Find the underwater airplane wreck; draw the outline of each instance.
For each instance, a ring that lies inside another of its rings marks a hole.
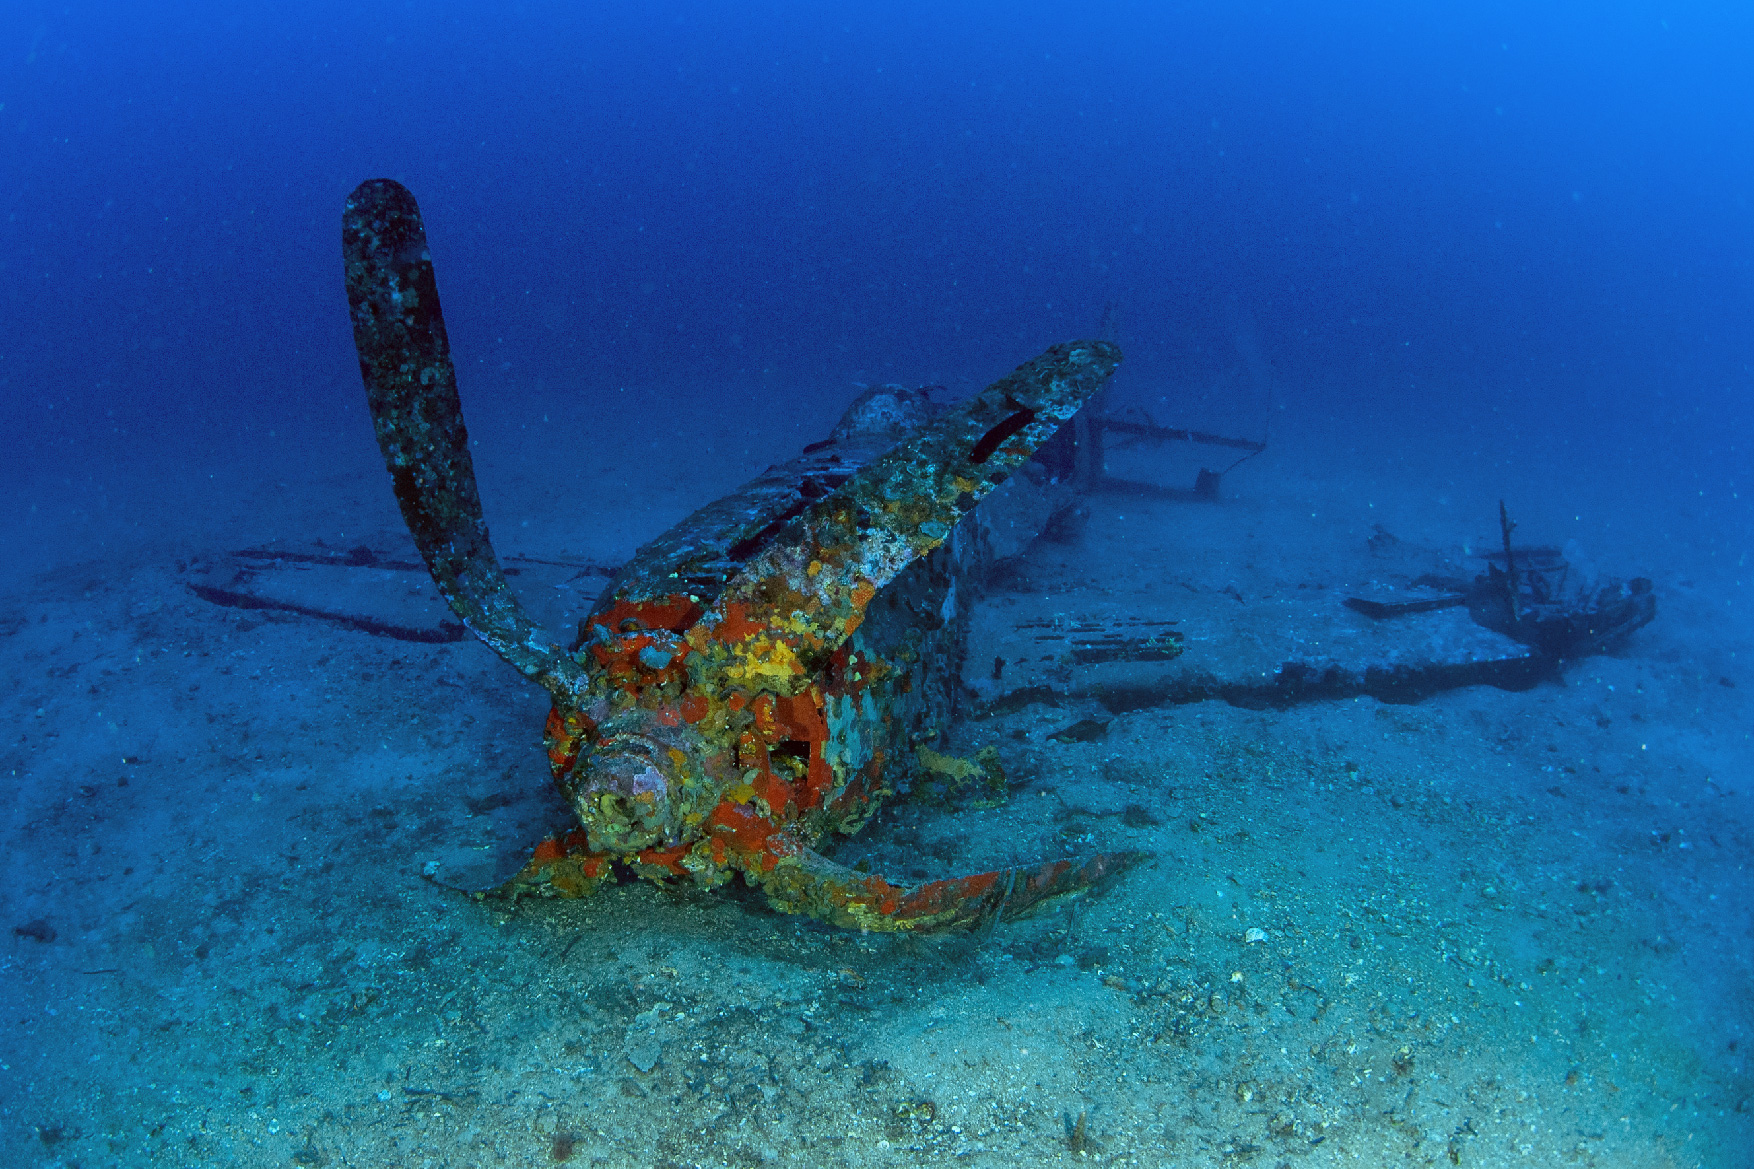
[[[697,512],[640,549],[615,577],[565,648],[534,623],[509,587],[483,517],[425,231],[414,196],[393,180],[367,180],[347,199],[342,233],[353,330],[374,425],[402,514],[438,590],[465,627],[553,699],[544,737],[554,777],[580,827],[543,843],[500,894],[584,897],[619,873],[714,888],[740,875],[779,909],[866,931],[940,930],[1019,913],[1055,897],[1088,889],[1143,859],[1141,853],[1111,852],[907,886],[835,863],[815,847],[835,834],[855,833],[923,767],[969,779],[989,764],[937,754],[955,705],[962,605],[997,546],[1013,547],[1049,518],[1057,479],[1030,461],[1106,383],[1122,354],[1104,340],[1058,344],[964,402],[938,410],[921,392],[881,386],[856,401],[830,438]]]
[[[1514,546],[1502,507],[1500,551],[1451,551],[1400,541],[1378,526],[1340,575],[1261,594],[1183,586],[1126,589],[1030,560],[1052,583],[1020,592],[1003,584],[1039,536],[1065,546],[1101,495],[1218,503],[1217,472],[1203,470],[1192,493],[1109,476],[1104,439],[1230,446],[1253,458],[1266,445],[1105,415],[1098,398],[1121,356],[1101,339],[1057,345],[962,403],[940,406],[928,390],[872,386],[852,404],[828,438],[684,519],[617,568],[586,565],[610,580],[565,647],[535,623],[510,589],[506,575],[561,562],[516,556],[503,568],[487,536],[423,224],[413,196],[391,180],[368,180],[347,200],[343,236],[351,317],[374,426],[407,527],[442,600],[463,624],[438,623],[396,575],[422,566],[369,550],[243,549],[192,590],[215,604],[268,609],[400,640],[438,642],[473,634],[552,697],[545,735],[553,777],[579,827],[548,840],[497,894],[581,897],[622,875],[716,887],[740,875],[779,909],[865,930],[939,930],[1017,914],[1061,895],[1086,891],[1145,859],[1139,852],[1101,853],[908,886],[838,864],[817,849],[860,830],[889,798],[940,787],[998,793],[1006,786],[991,749],[967,760],[940,753],[952,720],[1035,705],[1125,711],[1215,700],[1262,709],[1366,695],[1396,703],[1480,684],[1521,691],[1558,675],[1569,660],[1613,650],[1657,613],[1650,581],[1602,578],[1551,548]]]

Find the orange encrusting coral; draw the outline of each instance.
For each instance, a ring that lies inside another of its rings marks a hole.
[[[747,871],[758,873],[772,870],[780,858],[797,852],[800,845],[771,820],[747,808],[728,800],[716,806],[706,820],[713,835],[711,849],[716,862],[732,861]]]
[[[607,609],[590,617],[587,624],[605,627],[612,635],[631,631],[623,628],[626,622],[633,621],[638,629],[684,632],[698,620],[703,611],[699,603],[687,595],[671,595],[656,599],[637,600],[619,599]]]
[[[772,816],[785,818],[791,810],[794,795],[792,785],[783,780],[770,770],[763,770],[749,782],[756,796],[766,804]]]
[[[768,627],[759,620],[752,620],[749,616],[750,605],[734,600],[726,605],[721,619],[711,632],[712,638],[728,644],[741,642],[764,631]]]
[[[575,765],[581,749],[581,742],[593,729],[592,721],[576,710],[564,711],[554,706],[548,714],[544,732],[547,753],[553,774],[558,778],[567,775]]]
[[[638,864],[662,869],[673,875],[683,875],[685,871],[682,866],[681,861],[692,849],[687,843],[667,848],[649,848],[636,854],[636,860]]]
[[[587,896],[612,875],[612,858],[589,852],[584,830],[574,830],[560,837],[551,837],[540,842],[522,871],[507,886],[513,889],[545,889],[569,897]]]

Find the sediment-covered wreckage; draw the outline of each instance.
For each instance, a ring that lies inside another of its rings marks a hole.
[[[1220,478],[1265,445],[1103,412],[1100,395],[1121,354],[1104,340],[1056,345],[960,404],[898,385],[867,388],[827,439],[690,515],[618,568],[513,557],[503,567],[487,537],[423,225],[411,194],[391,180],[372,180],[352,193],[343,219],[346,278],[357,348],[377,436],[420,562],[363,549],[235,552],[227,575],[193,587],[217,604],[284,611],[407,642],[447,641],[472,633],[552,697],[545,735],[553,777],[579,825],[546,841],[496,896],[583,896],[621,874],[712,888],[740,875],[778,908],[865,930],[936,930],[1007,916],[1105,882],[1144,858],[1126,851],[1055,860],[910,886],[837,864],[817,848],[861,828],[887,799],[914,788],[1004,791],[993,751],[962,759],[942,752],[953,719],[1036,703],[1127,709],[1214,699],[1255,707],[1361,694],[1404,701],[1457,685],[1529,686],[1567,657],[1606,649],[1655,614],[1649,583],[1587,580],[1548,549],[1512,549],[1504,517],[1504,549],[1477,578],[1431,573],[1432,558],[1382,532],[1369,541],[1369,578],[1283,596],[993,587],[1039,537],[1073,539],[1090,500],[1107,493],[1204,503],[1217,500]],[[1225,472],[1203,469],[1191,492],[1109,477],[1105,452],[1117,445],[1174,441],[1240,451]],[[609,580],[565,646],[530,618],[505,577],[552,567]],[[405,575],[424,567],[461,626],[412,606]]]
[[[578,816],[580,828],[544,842],[504,892],[585,895],[619,871],[713,888],[740,873],[778,908],[861,929],[920,930],[962,925],[1088,887],[1139,859],[1124,852],[1051,862],[908,886],[834,863],[813,847],[831,834],[856,832],[917,767],[980,767],[933,752],[953,715],[963,599],[987,563],[1047,520],[1057,484],[1030,461],[1107,381],[1121,353],[1101,340],[1057,345],[964,402],[936,411],[921,393],[884,388],[862,397],[830,439],[697,512],[635,553],[564,648],[529,618],[508,585],[490,544],[478,496],[424,228],[412,196],[396,182],[365,182],[349,198],[343,226],[346,275],[356,343],[376,430],[405,520],[439,590],[464,626],[553,698],[545,737],[556,783]],[[1010,507],[976,508],[989,496],[1009,486]]]

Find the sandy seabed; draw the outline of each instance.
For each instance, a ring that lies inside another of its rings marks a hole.
[[[971,713],[954,732],[959,750],[998,744],[1013,790],[997,809],[897,803],[839,853],[908,879],[1099,849],[1140,848],[1156,858],[1104,893],[968,936],[905,938],[847,933],[770,913],[756,897],[621,884],[584,903],[478,903],[422,875],[507,870],[563,815],[538,747],[545,702],[479,645],[401,643],[297,615],[216,607],[190,592],[242,545],[405,548],[380,469],[314,470],[303,491],[264,489],[214,532],[139,539],[100,559],[72,552],[11,589],[0,616],[7,799],[0,948],[0,1162],[22,1166],[1015,1166],[1744,1166],[1754,1159],[1750,889],[1754,671],[1741,563],[1671,530],[1593,549],[1605,570],[1655,578],[1661,614],[1623,647],[1521,693],[1474,686],[1399,705],[1352,698],[1257,710],[1213,702],[1115,711],[1082,699]],[[1039,547],[1007,586],[1049,596],[1115,598],[1174,617],[1177,596],[1233,590],[1240,598],[1308,592],[1357,567],[1375,525],[1436,550],[1490,533],[1496,484],[1479,482],[1467,510],[1415,480],[1367,486],[1295,436],[1227,480],[1224,502],[1098,496],[1076,544]],[[756,467],[690,469],[650,463],[571,471],[563,494],[536,469],[502,477],[487,502],[501,552],[609,562]],[[557,572],[517,585],[553,628],[574,621],[603,580]],[[1088,743],[1048,737],[1086,717],[1108,727]],[[1563,539],[1556,516],[1524,521]],[[581,536],[577,500],[596,500]]]

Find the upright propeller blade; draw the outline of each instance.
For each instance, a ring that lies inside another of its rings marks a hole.
[[[346,281],[356,345],[375,430],[406,523],[442,595],[467,628],[524,675],[538,681],[563,705],[573,707],[586,682],[581,667],[532,621],[510,589],[493,550],[481,506],[423,222],[413,194],[392,179],[362,182],[348,198],[342,223]]]

